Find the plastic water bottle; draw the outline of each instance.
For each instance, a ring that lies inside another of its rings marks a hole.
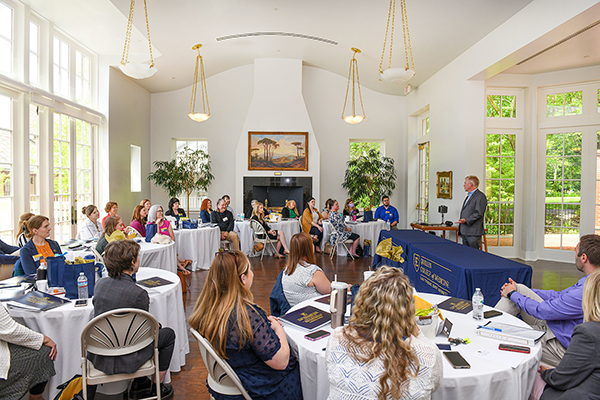
[[[392,230],[391,229],[390,221],[388,219],[386,222],[386,230],[388,231]]]
[[[481,288],[476,288],[472,298],[473,314],[473,318],[476,320],[483,320],[483,313],[484,297],[480,289]]]
[[[84,273],[80,271],[80,274],[77,280],[78,296],[79,299],[87,299],[88,297],[88,281]]]
[[[183,228],[183,222],[180,218],[178,221],[178,230],[182,230]]]

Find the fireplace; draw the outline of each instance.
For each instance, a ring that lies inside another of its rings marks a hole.
[[[268,207],[284,207],[286,200],[295,200],[299,212],[302,213],[305,205],[310,197],[312,197],[312,177],[244,177],[244,212],[251,208],[251,200],[255,199],[264,204],[266,199],[268,202]]]

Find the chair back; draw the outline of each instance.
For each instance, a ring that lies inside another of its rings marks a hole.
[[[286,298],[282,286],[282,277],[285,271],[281,271],[278,276],[275,284],[270,295],[269,301],[270,301],[271,314],[276,317],[283,315],[291,308],[289,303]]]
[[[226,395],[241,395],[248,400],[252,400],[250,396],[245,389],[236,373],[227,362],[217,355],[212,346],[207,340],[194,329],[190,328],[191,332],[198,342],[201,355],[208,372],[208,386],[214,391]]]
[[[81,335],[81,345],[82,357],[86,357],[86,351],[100,356],[118,356],[136,352],[154,343],[154,348],[157,350],[159,325],[157,321],[150,313],[139,309],[124,308],[109,311],[97,316],[87,323]]]
[[[265,238],[267,236],[264,228],[259,222],[253,219],[250,220],[251,227],[255,235],[262,236],[261,238]]]

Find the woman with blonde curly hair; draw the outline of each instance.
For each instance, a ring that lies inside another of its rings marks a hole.
[[[381,267],[376,273],[362,284],[356,297],[353,314],[347,327],[336,327],[328,344],[326,357],[330,386],[329,399],[354,398],[360,389],[360,398],[385,399],[402,399],[407,398],[430,399],[431,393],[438,389],[442,381],[443,371],[441,354],[437,347],[422,334],[416,325],[414,300],[409,280],[399,268]],[[373,380],[372,376],[378,376],[379,380]]]

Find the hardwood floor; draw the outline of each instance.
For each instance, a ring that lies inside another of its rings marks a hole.
[[[190,351],[186,358],[186,364],[179,373],[171,374],[172,384],[175,390],[175,399],[200,400],[209,400],[210,396],[206,387],[206,381],[207,373],[199,352],[198,345],[189,333]],[[524,262],[533,267],[533,279],[532,286],[537,288],[561,290],[574,284],[582,275],[575,267],[574,263],[563,263],[548,261]],[[269,296],[277,276],[285,267],[286,259],[275,259],[271,257],[265,257],[262,261],[257,256],[250,259],[255,274],[252,290],[255,302],[269,314]],[[345,257],[334,258],[334,263],[330,261],[329,256],[317,254],[317,263],[325,272],[328,278],[332,280],[337,266],[338,280],[350,283],[362,282],[364,271],[369,269],[373,258],[366,258],[353,261],[349,258]],[[190,315],[204,284],[208,271],[197,271],[192,273],[188,293],[184,295],[184,305],[187,318]],[[100,400],[116,399],[121,397],[97,395],[95,399]]]

